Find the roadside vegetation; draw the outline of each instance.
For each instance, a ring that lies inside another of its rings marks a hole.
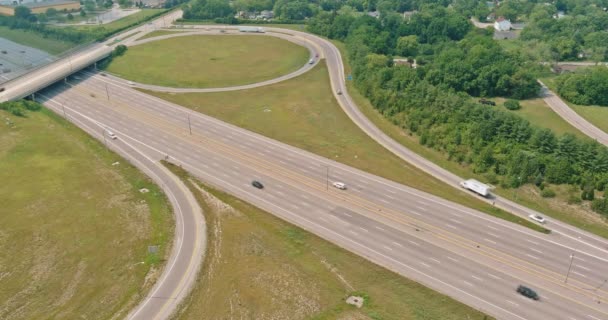
[[[197,88],[234,86],[255,83],[275,78],[295,71],[305,65],[309,57],[309,53],[307,49],[291,42],[273,37],[259,36],[245,36],[241,35],[221,36],[192,35],[165,39],[131,47],[125,56],[114,59],[109,65],[107,70],[121,77],[142,83],[174,87],[188,87]]]
[[[232,196],[200,183],[178,167],[165,164],[186,183],[199,202],[205,215],[208,233],[208,248],[204,263],[192,293],[174,319],[178,320],[194,319],[198,320],[228,318],[264,319],[359,319],[363,320],[380,319],[410,320],[437,319],[492,319],[482,313],[452,299],[376,265]],[[364,296],[367,300],[360,309],[345,303],[346,298],[352,294]]]
[[[335,100],[330,88],[328,72],[324,63],[320,63],[317,67],[301,76],[275,84],[258,88],[233,92],[172,94],[146,91],[147,93],[192,109],[246,129],[377,175],[424,191],[461,204],[540,231],[546,230],[526,220],[507,213],[453,188],[439,181],[402,160],[385,149],[370,138],[355,125],[342,110]]]
[[[174,30],[176,31],[168,30],[155,30],[157,31],[153,31],[146,34],[137,39],[138,41],[141,40],[165,35],[182,33],[184,32],[188,32],[185,30]]]
[[[113,319],[123,317],[143,297],[159,275],[172,240],[173,222],[170,205],[159,188],[140,172],[119,156],[107,150],[103,145],[47,109],[29,108],[21,117],[0,110],[0,171],[2,210],[0,217],[0,317],[5,320],[30,319]],[[148,254],[149,245],[159,245],[158,254]],[[150,192],[140,193],[140,188],[146,188]]]
[[[31,31],[16,29],[11,29],[5,26],[0,26],[0,37],[20,44],[41,50],[53,55],[57,55],[68,50],[74,46],[72,42],[45,38],[45,37],[37,33]]]

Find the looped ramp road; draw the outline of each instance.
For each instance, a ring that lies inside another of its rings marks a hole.
[[[109,128],[120,137],[108,144],[117,151],[130,150],[156,169],[143,169],[151,175],[168,174],[156,162],[166,155],[202,179],[305,229],[388,268],[466,303],[500,319],[607,319],[608,315],[608,292],[599,286],[608,274],[607,241],[556,221],[547,225],[554,231],[551,235],[543,235],[425,193],[312,154],[133,90],[119,80],[85,72],[82,80],[54,85],[39,94],[47,106],[68,118],[98,138],[103,128]],[[196,219],[198,209],[191,204],[192,210],[182,210],[183,233],[179,233],[169,265],[152,293],[130,314],[129,319],[165,319],[187,292],[199,265],[203,247],[204,224]],[[327,61],[333,92],[342,91],[336,98],[349,117],[371,137],[400,157],[457,188],[461,179],[405,148],[383,133],[360,112],[345,89],[343,65],[339,50],[328,41],[306,33],[267,27],[269,34],[279,33],[305,41]],[[524,299],[514,291],[521,282],[539,290],[541,302]],[[182,190],[185,203],[192,203],[183,186],[168,177],[160,184],[170,195]],[[497,197],[496,205],[525,217],[533,211]],[[325,171],[330,166],[333,179],[346,182],[349,190],[327,190]],[[249,184],[252,179],[262,179],[268,187],[263,190],[253,189]],[[130,159],[142,167],[145,161]],[[108,86],[113,94],[106,97]],[[567,270],[569,281],[564,282]]]

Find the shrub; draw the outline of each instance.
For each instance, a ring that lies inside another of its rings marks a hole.
[[[556,196],[555,192],[552,189],[546,188],[541,191],[541,196],[544,198],[552,198]]]
[[[517,110],[521,109],[521,107],[519,103],[519,101],[511,99],[507,100],[506,100],[503,105],[508,109],[511,110]]]
[[[608,215],[608,198],[600,198],[602,199],[597,199],[593,200],[591,207],[593,211],[604,215]]]
[[[582,202],[581,198],[573,194],[569,196],[567,202],[569,204],[578,204],[582,203]]]

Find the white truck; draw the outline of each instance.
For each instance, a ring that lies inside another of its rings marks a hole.
[[[460,185],[464,188],[472,191],[482,196],[486,197],[491,194],[490,193],[491,186],[485,184],[474,179],[471,179],[460,182]]]
[[[258,33],[265,33],[265,29],[261,27],[243,26],[241,27],[239,27],[239,32],[243,32]]]

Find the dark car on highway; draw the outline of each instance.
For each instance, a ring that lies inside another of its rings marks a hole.
[[[519,285],[517,289],[517,292],[524,296],[525,296],[534,300],[539,300],[540,298],[538,294],[533,290],[529,288],[522,285]]]
[[[260,182],[255,180],[253,181],[252,182],[252,186],[256,187],[254,188],[262,189],[264,188],[263,184]]]

